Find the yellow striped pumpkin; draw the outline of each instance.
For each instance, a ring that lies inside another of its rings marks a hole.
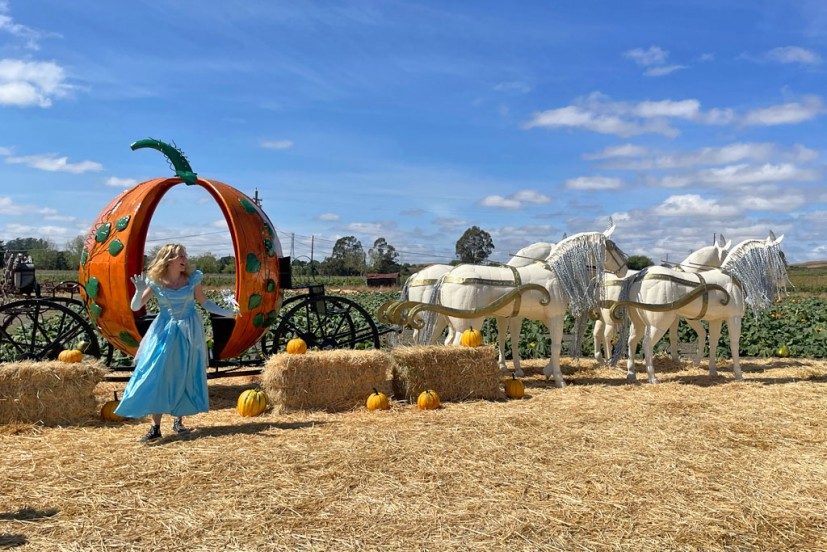
[[[240,415],[244,417],[249,417],[256,416],[264,412],[268,405],[269,401],[266,394],[261,389],[250,389],[241,393],[238,400],[237,409]]]

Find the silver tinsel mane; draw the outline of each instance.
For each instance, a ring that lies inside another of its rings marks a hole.
[[[743,242],[730,252],[722,265],[721,270],[737,279],[742,287],[746,304],[752,309],[754,314],[764,311],[770,308],[776,299],[786,292],[786,287],[789,282],[784,259],[778,243],[768,243],[763,240],[748,240]]]
[[[595,307],[603,296],[602,281],[603,277],[607,237],[601,232],[590,232],[576,235],[561,241],[551,252],[545,264],[556,275],[560,288],[567,300],[572,316],[577,317]]]

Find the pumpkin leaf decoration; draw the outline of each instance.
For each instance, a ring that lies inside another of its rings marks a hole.
[[[171,145],[156,139],[146,138],[135,142],[130,146],[133,151],[138,149],[147,148],[155,149],[162,152],[166,157],[170,163],[176,175],[189,185],[194,185],[197,180],[197,173],[194,173],[184,153],[174,145]]]

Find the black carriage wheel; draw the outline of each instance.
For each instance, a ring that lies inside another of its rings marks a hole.
[[[356,303],[343,297],[323,295],[294,297],[284,302],[279,322],[275,328],[266,334],[263,339],[263,348],[269,355],[285,350],[287,342],[294,337],[300,337],[307,343],[308,348],[331,349],[380,348],[379,332],[375,323],[366,310]]]
[[[61,351],[76,346],[81,340],[89,343],[84,353],[96,358],[100,356],[100,347],[96,333],[84,317],[62,302],[53,301],[49,299],[28,299],[13,302],[0,306],[0,361],[31,360],[43,360],[56,359]]]

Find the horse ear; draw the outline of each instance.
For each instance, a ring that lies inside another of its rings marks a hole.
[[[603,233],[606,238],[608,238],[612,235],[616,228],[616,227],[612,222],[612,225]]]
[[[722,249],[728,251],[731,249],[732,245],[732,241],[730,240],[723,244]]]
[[[784,239],[784,235],[782,234],[781,236],[773,240],[775,241],[772,242],[776,245],[780,244],[783,240]],[[772,237],[774,238],[774,236]]]
[[[769,230],[769,234],[768,239],[770,241],[775,241],[776,237],[772,230]]]
[[[718,245],[722,247],[724,247],[727,242],[723,234],[719,234],[718,237]]]

